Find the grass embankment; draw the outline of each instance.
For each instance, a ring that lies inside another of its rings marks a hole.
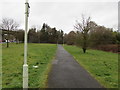
[[[52,64],[50,64],[54,57],[56,50],[56,45],[52,44],[28,44],[28,57],[29,73],[29,87],[32,88],[42,88],[46,87],[47,75],[49,71],[50,65]],[[24,52],[24,45],[22,44],[10,44],[10,47],[8,48],[7,49],[4,43],[3,46],[3,50],[2,48],[3,53],[2,60],[3,75],[2,76],[3,88],[22,88],[22,74],[23,68]],[[39,67],[37,68],[33,68],[33,65],[37,65]]]
[[[65,45],[64,48],[70,53],[71,53],[78,62],[81,65],[94,77],[98,80],[101,84],[102,85],[107,88],[117,88],[118,86],[118,54],[113,53],[109,52],[107,52],[96,50],[87,50],[87,52],[85,54],[81,51],[83,50],[75,46],[69,46]]]

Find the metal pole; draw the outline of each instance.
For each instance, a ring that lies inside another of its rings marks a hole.
[[[28,0],[26,0],[25,5],[25,31],[24,44],[24,59],[23,72],[23,88],[26,89],[28,88],[28,71],[27,58],[27,38],[28,24],[28,17],[29,11],[28,13],[29,9],[28,11],[29,7],[29,5]]]

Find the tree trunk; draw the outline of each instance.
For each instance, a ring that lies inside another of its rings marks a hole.
[[[10,36],[9,35],[9,30],[8,28],[7,35],[7,49],[9,46],[9,41],[8,41]]]
[[[7,49],[9,47],[9,43],[7,38]]]
[[[86,34],[84,34],[84,38],[83,45],[83,52],[86,53],[87,45],[87,39]]]
[[[83,48],[83,52],[86,53],[86,48]]]

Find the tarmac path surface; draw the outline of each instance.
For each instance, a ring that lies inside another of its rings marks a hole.
[[[56,53],[56,57],[52,64],[52,68],[49,74],[48,79],[48,88],[103,88],[88,72],[81,66],[76,62],[72,55],[71,55],[60,45],[58,45],[58,48]]]

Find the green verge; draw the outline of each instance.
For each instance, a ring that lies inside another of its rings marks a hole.
[[[64,47],[72,56],[73,54],[73,56],[79,64],[85,68],[90,74],[92,76],[99,82],[101,83],[101,85],[107,88],[118,88],[118,54],[109,52],[106,52],[98,50],[86,50],[88,51],[84,54],[82,51],[82,49],[75,46],[71,46],[65,45]]]
[[[51,66],[51,62],[53,59],[55,55],[56,51],[57,48],[55,44],[28,44],[28,57],[29,73],[29,88],[43,88],[47,87],[46,84],[49,71],[49,70]],[[8,48],[7,49],[5,44],[2,45],[2,54],[3,52],[2,59],[2,74],[3,72],[2,82],[3,88],[22,88],[22,76],[23,68],[24,52],[24,45],[22,44],[14,44],[10,43],[10,47]],[[38,68],[34,68],[33,66],[38,66]]]

